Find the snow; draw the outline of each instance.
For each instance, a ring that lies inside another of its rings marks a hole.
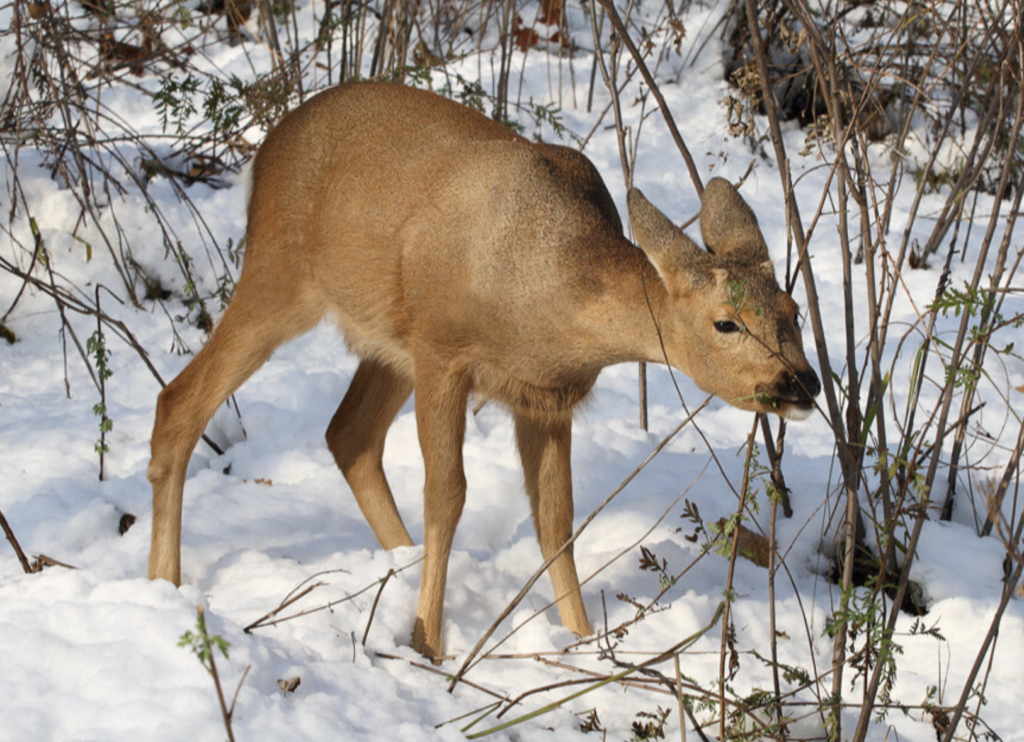
[[[231,408],[219,411],[206,432],[226,450],[221,456],[200,442],[190,464],[186,488],[182,588],[145,579],[152,514],[146,470],[157,383],[128,346],[109,334],[108,414],[114,422],[104,481],[98,480],[96,390],[72,345],[64,358],[54,302],[30,290],[7,321],[19,342],[0,346],[0,507],[25,551],[70,564],[26,576],[12,553],[0,548],[0,652],[8,684],[0,699],[0,740],[221,740],[225,734],[210,677],[178,637],[195,626],[197,606],[205,609],[210,631],[230,641],[230,655],[216,660],[229,700],[245,672],[232,722],[236,739],[461,740],[462,728],[496,699],[580,676],[537,657],[611,673],[590,644],[564,657],[556,653],[578,640],[559,623],[546,577],[500,627],[488,646],[517,629],[495,652],[516,658],[482,660],[450,694],[448,677],[540,564],[508,415],[491,405],[468,417],[464,459],[470,491],[449,568],[444,641],[449,658],[435,674],[409,646],[418,590],[420,546],[384,552],[377,545],[323,441],[323,433],[357,365],[334,329],[326,324],[280,348],[236,395],[242,421]],[[660,592],[657,575],[637,569],[639,542],[667,561],[672,575],[695,563],[663,597],[660,610],[631,626],[616,650],[630,662],[659,652],[705,627],[722,599],[729,561],[687,539],[695,525],[681,518],[684,497],[698,507],[705,525],[734,513],[752,416],[715,400],[597,518],[575,546],[587,608],[595,625],[617,626],[637,613],[619,594],[645,604]],[[923,586],[930,608],[924,624],[938,624],[946,641],[908,633],[915,618],[902,615],[896,628],[904,648],[893,697],[917,705],[935,685],[954,703],[999,603],[1005,549],[997,538],[977,538],[971,518],[961,512],[953,523],[927,522],[912,578]],[[788,570],[777,575],[775,603],[780,662],[821,671],[829,666],[833,642],[823,632],[839,593],[825,577],[839,499],[832,437],[823,415],[788,427],[785,464],[795,515],[778,521],[778,542]],[[591,512],[684,417],[675,384],[692,411],[705,397],[687,378],[650,367],[650,433],[636,426],[635,365],[608,368],[576,422],[573,439],[577,524]],[[719,44],[712,40],[692,67],[661,70],[666,98],[704,176],[741,177],[756,154],[725,131]],[[88,262],[83,245],[69,236],[79,210],[69,190],[22,161],[21,184],[64,276],[90,296],[96,283],[118,285],[98,239]],[[610,739],[627,739],[638,712],[671,707],[666,735],[679,735],[674,697],[610,685],[497,736],[509,740],[585,739],[577,715],[596,707]],[[1024,605],[1014,599],[1004,615],[983,718],[1005,740],[1024,740],[1019,708],[1024,689]],[[659,113],[645,120],[634,182],[678,223],[695,215],[700,205]],[[740,559],[736,564],[734,618],[742,670],[737,691],[771,687],[771,671],[750,653],[767,654],[770,639],[766,571]],[[399,507],[416,544],[422,543],[422,465],[411,400],[389,431],[384,463]],[[812,246],[833,366],[843,368],[845,327],[835,217],[827,203]],[[757,212],[780,276],[785,269],[786,230],[778,175],[771,161],[758,159],[742,192]],[[137,310],[103,297],[105,309],[128,323],[166,380],[190,360],[174,352],[167,317],[151,303]],[[245,179],[239,176],[229,189],[190,188],[208,229],[221,244],[244,233]],[[153,275],[180,291],[182,277],[163,260],[163,245],[145,243],[152,229],[145,202],[137,195],[116,200],[117,217]],[[195,259],[203,292],[216,288],[195,220],[159,178],[148,192]],[[570,104],[585,99],[590,57],[578,54],[575,92],[563,78],[564,122],[583,137],[609,99],[598,80],[593,114]],[[624,215],[624,187],[610,116],[586,145]],[[720,626],[715,626],[682,657],[684,675],[708,685],[719,675]],[[908,293],[894,313],[908,327],[934,294],[938,270],[904,272]],[[1016,432],[995,403],[980,419],[998,439],[971,456],[1000,470]],[[805,220],[813,216],[827,173],[812,156],[794,161]],[[524,71],[524,99],[557,100],[541,55],[534,52],[511,65]],[[330,604],[330,609],[244,632],[301,584],[323,583],[283,612],[284,616]],[[919,709],[887,717],[903,740],[934,739],[929,716]],[[158,131],[155,114],[126,91],[113,92],[104,103]],[[906,402],[914,344],[887,358],[900,404]],[[682,60],[702,43],[717,19],[696,7]],[[571,686],[529,696],[500,720],[513,718],[580,689]],[[899,191],[890,239],[897,240],[914,194],[909,175]],[[226,45],[210,67],[248,74],[250,61]],[[792,727],[795,736],[821,734],[821,717],[813,713]],[[202,333],[185,322],[176,326],[193,352],[203,344]],[[20,284],[0,273],[0,305],[8,306]],[[1019,386],[1024,370],[1012,359],[996,374]],[[856,275],[857,326],[865,325],[863,273]],[[93,318],[69,317],[83,343],[95,328]],[[286,696],[277,680],[298,676],[302,685]],[[962,283],[972,266],[954,262],[952,283]],[[787,129],[791,154],[802,147],[803,133]],[[138,519],[123,536],[117,528],[125,512]],[[762,494],[758,523],[767,528],[769,510]],[[930,410],[938,400],[930,387],[920,405]],[[848,709],[843,729],[852,728],[857,709]],[[463,75],[476,76],[476,62],[465,61]],[[17,238],[32,242],[25,219]],[[491,715],[473,731],[498,723]],[[940,202],[924,199],[925,214]]]

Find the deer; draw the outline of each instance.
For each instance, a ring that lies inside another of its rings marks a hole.
[[[244,263],[231,301],[205,345],[158,396],[148,472],[154,500],[148,576],[180,585],[183,494],[189,457],[216,409],[285,342],[331,317],[360,362],[326,432],[326,443],[382,549],[412,545],[381,464],[387,430],[413,392],[418,439],[424,462],[424,558],[411,645],[427,658],[440,658],[448,560],[467,493],[462,453],[469,399],[491,400],[510,411],[537,538],[545,560],[560,551],[572,534],[574,511],[570,460],[573,414],[606,366],[627,362],[668,363],[706,391],[739,408],[799,420],[811,414],[821,383],[804,356],[797,305],[779,286],[755,214],[731,183],[712,178],[703,193],[700,215],[703,250],[634,187],[626,194],[636,245],[626,239],[615,205],[595,166],[578,150],[531,141],[477,111],[428,91],[391,83],[353,81],[323,91],[284,116],[262,143],[252,164]],[[580,637],[591,634],[571,545],[552,562],[548,570],[562,624]]]

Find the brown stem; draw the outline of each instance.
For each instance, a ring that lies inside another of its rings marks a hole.
[[[33,570],[26,556],[12,530],[1,509],[0,511],[0,527],[4,532],[8,540],[12,546],[22,566],[25,573],[30,574]]]
[[[209,664],[207,668],[213,679],[222,716],[229,742],[235,742],[232,727],[231,719],[234,703],[230,710],[227,706],[220,681],[219,676],[209,635],[207,631],[203,607],[199,606],[197,610],[198,616],[198,625],[206,655],[209,659]]]
[[[737,555],[739,550],[740,530],[740,522],[746,505],[754,447],[754,442],[760,415],[757,415],[747,439],[747,449],[738,505],[735,517],[732,546],[730,555],[729,566],[725,590],[728,595],[732,593]],[[719,673],[720,739],[726,739],[726,699],[725,695],[726,679],[726,652],[728,645],[732,598],[726,597],[722,619],[722,631],[719,664]]]
[[[1012,573],[1004,583],[1000,602],[968,676],[964,684],[960,699],[955,708],[945,735],[942,742],[951,742],[955,733],[964,709],[972,694],[975,680],[988,651],[997,636],[1003,614],[1010,600],[1014,595],[1024,569],[1024,561],[1018,561]],[[1024,534],[1024,516],[1019,521],[1011,543],[1019,544]],[[1018,463],[1020,458],[1020,447],[1016,452]]]
[[[608,17],[635,62],[658,104],[670,133],[686,164],[692,181],[699,196],[703,196],[703,184],[690,152],[678,130],[670,110],[657,84],[639,52],[633,43],[623,22],[613,4],[612,0],[597,0],[605,10]]]
[[[385,577],[381,580],[380,587],[376,595],[372,605],[369,617],[362,639],[362,645],[365,646],[378,604],[384,589],[390,579],[395,573],[395,569],[389,569]]]

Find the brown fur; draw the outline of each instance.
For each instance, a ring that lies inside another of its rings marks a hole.
[[[245,265],[232,302],[207,345],[159,396],[149,472],[155,502],[149,576],[179,583],[182,494],[188,458],[213,412],[282,342],[313,327],[325,315],[334,317],[361,363],[327,431],[327,443],[382,547],[411,545],[380,463],[387,429],[414,388],[418,431],[425,464],[425,557],[413,644],[424,655],[439,656],[447,562],[466,491],[462,454],[467,397],[472,393],[496,400],[511,409],[537,533],[545,557],[558,550],[571,533],[573,518],[570,454],[572,409],[588,394],[603,366],[631,360],[669,361],[706,389],[743,408],[799,417],[807,413],[819,385],[803,354],[794,301],[777,286],[754,215],[729,183],[713,179],[706,189],[701,221],[710,254],[700,249],[634,190],[628,200],[641,251],[624,239],[614,204],[592,163],[573,149],[529,142],[476,112],[432,94],[391,84],[357,83],[326,90],[287,116],[268,137],[254,161]],[[563,623],[579,635],[591,632],[570,549],[550,569]],[[722,319],[744,324],[746,332],[722,333],[713,324]]]

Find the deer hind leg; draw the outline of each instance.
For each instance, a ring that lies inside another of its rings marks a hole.
[[[413,634],[413,648],[429,658],[439,658],[442,652],[443,607],[448,563],[454,536],[464,505],[466,489],[462,450],[465,431],[466,402],[469,390],[469,381],[458,374],[448,374],[440,370],[427,371],[417,358],[415,410],[419,437],[425,465],[424,502],[424,557],[416,621]]]
[[[213,413],[245,380],[267,360],[275,348],[288,339],[311,328],[319,318],[319,312],[296,301],[291,301],[279,287],[248,286],[243,275],[233,300],[210,339],[190,363],[159,395],[151,444],[151,458],[148,475],[153,491],[153,520],[148,572],[150,579],[165,579],[180,585],[180,553],[183,489],[189,457]]]
[[[545,560],[555,554],[571,536],[574,514],[571,472],[571,412],[537,418],[521,413],[514,413],[516,437],[524,471],[525,485],[529,498],[537,537]],[[572,545],[549,566],[549,572],[563,625],[578,635],[585,636],[592,632],[581,595]]]
[[[372,360],[362,360],[345,396],[326,432],[327,444],[350,487],[362,512],[382,547],[387,549],[413,544],[397,509],[383,469],[382,460],[387,430],[412,391],[412,380],[387,364]]]

